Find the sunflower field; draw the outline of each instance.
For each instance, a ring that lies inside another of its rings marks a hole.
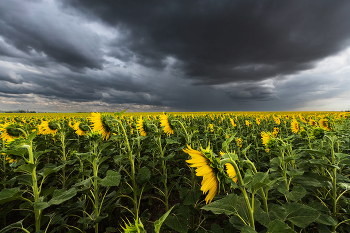
[[[1,169],[0,174],[0,233],[10,232],[63,233],[156,232],[245,233],[264,232],[272,233],[291,232],[350,232],[350,114],[346,112],[266,112],[134,113],[117,112],[119,113],[0,114]]]

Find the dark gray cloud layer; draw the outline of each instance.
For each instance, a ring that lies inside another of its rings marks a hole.
[[[124,32],[123,39],[115,43],[116,49],[110,54],[126,62],[136,55],[136,62],[145,66],[160,69],[164,67],[163,60],[168,56],[172,56],[181,61],[182,67],[189,78],[197,79],[198,83],[211,84],[226,83],[234,81],[260,80],[278,75],[285,75],[311,68],[314,62],[339,51],[348,43],[350,35],[350,23],[349,19],[350,5],[349,1],[312,0],[302,1],[289,0],[285,1],[267,0],[257,1],[212,1],[207,0],[189,1],[185,0],[173,1],[122,1],[66,0],[68,5],[92,14]]]
[[[345,77],[348,71],[340,75],[332,70],[326,71],[337,76],[330,78],[318,71],[321,61],[330,56],[345,53],[343,60],[350,59],[350,53],[346,50],[350,45],[350,1],[276,0],[217,1],[201,0],[153,1],[135,0],[131,1],[87,0],[6,0],[0,2],[0,109],[12,105],[15,109],[19,102],[30,102],[42,104],[38,99],[54,103],[61,103],[63,107],[76,104],[102,106],[117,107],[134,106],[134,110],[188,110],[192,111],[209,110],[223,111],[234,110],[288,110],[305,107],[305,103],[315,101],[323,97],[331,99],[345,92],[350,86]],[[338,76],[342,81],[342,85],[334,84]]]

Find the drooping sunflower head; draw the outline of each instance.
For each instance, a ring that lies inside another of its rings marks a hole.
[[[211,154],[207,147],[206,151],[202,149],[200,151],[192,149],[188,144],[187,148],[182,150],[186,153],[190,155],[191,159],[185,161],[190,164],[190,167],[196,167],[196,176],[202,176],[203,178],[201,185],[202,185],[201,190],[204,194],[208,193],[205,199],[206,204],[211,203],[212,200],[218,192],[219,186],[219,181],[217,177],[216,167]]]
[[[142,117],[142,115],[137,121],[136,127],[138,131],[141,136],[147,136],[147,134],[144,127],[144,121]]]
[[[112,130],[107,121],[111,116],[109,114],[91,113],[91,117],[88,118],[89,120],[92,124],[92,131],[97,132],[99,132],[102,136],[103,140],[108,140],[111,134]]]
[[[164,114],[160,116],[161,127],[163,127],[163,129],[164,133],[166,133],[169,137],[172,134],[174,134],[174,132],[169,122],[168,116]]]
[[[226,168],[226,171],[230,178],[232,178],[232,179],[236,184],[238,179],[238,178],[235,170],[232,164],[228,163],[225,164]]]
[[[8,142],[10,142],[17,138],[19,138],[23,133],[17,128],[21,127],[17,124],[13,123],[5,123],[1,125],[0,126],[0,131],[1,135],[0,137],[3,141]]]
[[[265,146],[267,146],[267,144],[271,137],[269,134],[264,131],[262,131],[261,134],[261,138],[264,145]]]
[[[237,125],[231,117],[230,120],[230,121],[233,127],[236,127]]]
[[[252,125],[248,120],[245,120],[245,124],[249,127]]]
[[[325,133],[324,134],[324,129],[322,128],[316,127],[318,128],[314,128],[312,132],[312,135],[317,139],[321,139],[323,138]]]
[[[58,125],[54,122],[50,121],[42,121],[38,127],[38,135],[51,135],[53,136],[57,133],[58,129]]]
[[[75,132],[78,136],[82,136],[86,135],[86,133],[89,129],[87,125],[82,122],[77,122],[73,125],[73,130],[74,128]]]
[[[293,119],[291,123],[291,129],[293,133],[297,134],[297,133],[299,130],[299,124],[296,119]]]

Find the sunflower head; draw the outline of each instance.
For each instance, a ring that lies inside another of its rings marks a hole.
[[[261,138],[264,145],[265,146],[267,146],[267,144],[271,137],[269,134],[264,131],[262,131],[261,134]]]
[[[50,135],[54,136],[57,133],[58,129],[58,124],[54,122],[50,121],[42,121],[40,125],[38,125],[38,135]]]
[[[1,133],[0,137],[3,141],[8,142],[10,142],[17,138],[19,138],[23,133],[17,128],[21,128],[20,127],[18,124],[14,123],[7,123],[0,125],[0,133]]]
[[[329,129],[329,124],[327,120],[327,119],[322,118],[322,119],[319,120],[319,126],[323,128],[325,130]]]
[[[111,126],[108,124],[108,120],[110,120],[112,116],[108,115],[110,114],[91,113],[91,117],[89,117],[89,120],[92,124],[92,131],[97,132],[99,132],[104,140],[108,140],[111,134],[112,130]]]
[[[236,141],[236,145],[241,148],[242,148],[243,142],[242,138],[237,138]]]
[[[300,127],[300,132],[299,133],[301,137],[306,138],[307,137],[307,133],[304,127]]]
[[[236,127],[237,125],[231,117],[230,120],[230,121],[233,127]]]
[[[291,123],[291,128],[292,132],[296,134],[299,130],[299,124],[296,119],[293,119]]]
[[[309,125],[313,126],[317,126],[316,120],[315,122],[312,118],[310,118],[308,124],[309,122]]]
[[[279,128],[275,127],[274,126],[273,137],[275,137],[276,139],[278,132],[279,134]]]
[[[247,120],[245,120],[245,125],[246,123],[247,127],[250,127],[252,124]]]
[[[136,127],[138,131],[141,136],[147,136],[147,134],[145,130],[144,123],[144,119],[143,121],[142,115],[137,121]]]
[[[280,125],[281,121],[279,117],[277,116],[275,116],[277,117],[273,116],[274,120],[277,125]]]
[[[257,125],[260,125],[261,121],[261,119],[257,117],[256,120]]]
[[[214,130],[214,125],[213,124],[209,124],[207,128],[208,131],[213,132]]]
[[[226,171],[229,177],[236,183],[237,183],[238,179],[236,172],[232,164],[228,163],[226,163],[225,166],[226,167]]]
[[[205,149],[201,148],[201,151],[196,150],[192,149],[188,144],[187,148],[182,150],[186,153],[190,155],[191,159],[185,161],[190,164],[190,167],[196,167],[196,176],[202,176],[203,178],[201,185],[202,185],[201,190],[205,195],[207,193],[206,199],[205,197],[206,204],[211,203],[212,200],[218,192],[219,188],[220,181],[218,177],[219,172],[218,171],[220,160],[214,157],[212,152],[209,147]]]
[[[163,131],[168,135],[166,136],[171,136],[169,135],[174,134],[174,132],[171,126],[167,115],[164,114],[160,116],[161,127],[163,127]]]
[[[317,127],[319,128],[314,128],[312,132],[312,135],[317,139],[322,139],[324,135],[324,129]]]

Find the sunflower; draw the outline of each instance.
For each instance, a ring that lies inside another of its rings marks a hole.
[[[277,116],[278,117],[273,116],[274,120],[277,125],[280,125],[281,121],[279,117]]]
[[[196,176],[203,176],[203,179],[201,183],[202,186],[200,190],[204,193],[202,194],[208,193],[205,199],[206,203],[206,204],[211,203],[212,199],[214,198],[218,191],[219,182],[215,173],[213,169],[210,165],[210,160],[201,152],[193,149],[188,145],[187,144],[187,148],[182,150],[191,156],[191,160],[186,160],[187,163],[191,163],[190,167],[196,167]]]
[[[230,118],[230,123],[231,121],[232,126],[236,127],[238,125],[233,121],[234,120]]]
[[[276,139],[278,132],[279,134],[279,128],[275,127],[274,128],[273,135]]]
[[[240,138],[239,137],[236,141],[237,146],[241,148],[242,146],[243,140]]]
[[[327,130],[329,125],[328,126],[328,121],[325,119],[320,119],[319,122],[320,127],[321,127],[325,130]]]
[[[295,118],[294,118],[291,123],[291,128],[292,132],[296,134],[299,130],[299,124]]]
[[[92,131],[97,132],[99,132],[104,140],[108,140],[111,134],[111,130],[107,123],[106,122],[106,115],[105,115],[98,113],[91,113],[91,117],[89,117],[89,119],[92,123]]]
[[[0,136],[3,141],[10,142],[14,140],[14,139],[11,135],[10,136],[7,128],[10,124],[11,123],[7,123],[0,125],[0,128],[1,136]]]
[[[259,124],[260,126],[261,120],[260,118],[256,118],[256,122],[258,126]]]
[[[300,114],[299,113],[299,118],[302,122],[307,123],[306,119]]]
[[[207,128],[208,132],[210,130],[212,133],[214,131],[214,127],[213,124],[209,124]]]
[[[163,129],[164,133],[168,134],[166,135],[169,136],[175,132],[171,129],[171,127],[169,123],[168,116],[164,114],[160,116],[161,127],[165,127]]]
[[[137,120],[137,124],[136,127],[138,130],[140,135],[142,136],[146,136],[147,134],[144,129],[144,124],[142,116]]]
[[[271,137],[270,135],[263,131],[261,133],[261,138],[263,142],[264,146],[267,146],[267,144],[269,140]]]
[[[225,164],[227,173],[232,180],[236,183],[237,183],[238,178],[235,170],[232,164],[228,163]]]
[[[76,122],[73,126],[73,130],[74,129],[76,134],[79,136],[84,136],[85,134],[85,133],[80,127],[81,122],[80,124],[80,122]]]
[[[249,127],[252,125],[248,120],[245,120],[245,124]]]
[[[313,126],[317,126],[317,124],[314,120],[310,118],[308,124],[309,122],[309,125]]]
[[[42,121],[40,125],[38,127],[38,135],[47,135],[49,134],[53,136],[57,133],[58,130],[57,129],[53,129],[52,126],[50,128],[50,123],[47,121]]]

